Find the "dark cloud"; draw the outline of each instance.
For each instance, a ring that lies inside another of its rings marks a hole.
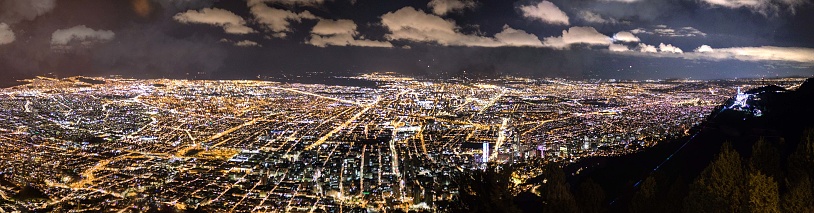
[[[94,68],[101,73],[112,74],[124,73],[131,76],[152,77],[183,77],[187,75],[206,77],[220,69],[227,54],[223,47],[216,38],[207,36],[201,37],[175,38],[164,33],[159,29],[149,26],[139,26],[120,31],[117,35],[118,42],[109,42],[99,47],[93,54]]]
[[[32,20],[37,17],[53,10],[57,6],[56,0],[27,0],[23,1],[19,0],[0,0],[0,22],[9,24],[13,24],[23,20]]]
[[[348,73],[378,71],[394,71],[409,74],[439,77],[458,75],[464,72],[486,76],[505,74],[532,76],[584,78],[703,78],[813,74],[814,70],[806,57],[814,46],[814,28],[807,27],[814,18],[814,8],[808,3],[780,5],[776,15],[765,15],[747,6],[717,6],[694,0],[547,0],[563,13],[569,22],[554,25],[534,19],[524,18],[522,6],[539,6],[543,0],[504,1],[494,0],[427,1],[333,0],[299,0],[294,3],[278,0],[228,1],[202,0],[76,0],[66,1],[44,0],[0,0],[0,39],[0,73],[8,75],[35,75],[55,73],[61,76],[118,74],[135,77],[214,78],[254,78],[258,75],[299,74],[310,72]],[[53,48],[54,32],[68,29],[79,30],[74,33],[57,34],[64,37],[57,43],[70,48]],[[188,17],[182,24],[172,18],[189,11],[205,16]],[[785,58],[759,54],[763,49],[784,53]],[[708,51],[692,51],[706,44]],[[207,11],[223,12],[211,17]]]
[[[177,33],[173,31],[180,26],[170,18],[179,11],[210,6],[212,1],[179,0],[147,2],[150,13],[145,21],[142,6],[137,5],[145,2],[125,1],[83,0],[85,1],[58,1],[58,7],[46,12],[46,6],[36,4],[15,6],[26,10],[17,11],[13,17],[3,12],[5,20],[17,20],[17,23],[11,26],[16,38],[14,42],[0,46],[0,67],[3,73],[26,77],[51,73],[62,76],[77,75],[94,75],[119,74],[127,76],[176,77],[184,77],[189,73],[193,74],[202,73],[211,74],[220,68],[227,54],[218,38],[210,35],[197,33]]]
[[[733,9],[745,8],[765,16],[776,15],[784,10],[790,13],[794,14],[798,8],[807,4],[812,4],[807,0],[731,0],[727,1],[715,0],[700,0],[703,2],[712,7],[721,7]]]
[[[149,3],[153,4],[157,4],[167,13],[171,13],[168,15],[173,15],[178,12],[189,10],[196,10],[204,8],[207,8],[212,6],[215,0],[153,0]]]

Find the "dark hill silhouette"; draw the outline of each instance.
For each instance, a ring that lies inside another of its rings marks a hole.
[[[766,86],[752,89],[745,92],[745,93],[750,94],[758,94],[766,92],[783,92],[788,91],[783,87],[782,87],[774,85],[768,85],[770,86]]]
[[[797,89],[795,90],[798,92],[804,94],[814,94],[814,78],[809,78]]]
[[[628,212],[632,197],[647,177],[656,177],[659,187],[658,193],[665,195],[669,193],[686,194],[687,185],[679,186],[671,192],[670,188],[676,180],[680,179],[685,182],[691,182],[707,167],[717,154],[724,142],[730,141],[734,149],[745,158],[751,157],[751,146],[761,138],[780,147],[781,159],[787,159],[799,142],[804,129],[814,127],[814,78],[811,78],[795,90],[789,91],[781,87],[772,85],[753,89],[746,92],[755,96],[751,103],[763,111],[763,116],[755,117],[748,113],[732,110],[723,110],[723,105],[718,107],[705,122],[692,130],[690,136],[662,143],[643,152],[624,156],[591,158],[568,166],[564,168],[568,175],[580,168],[585,168],[580,175],[569,176],[569,185],[576,186],[589,177],[594,180],[607,192],[608,202],[612,211]]]

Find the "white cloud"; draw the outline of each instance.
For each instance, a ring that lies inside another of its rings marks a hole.
[[[746,8],[751,10],[754,12],[766,15],[774,14],[784,8],[788,9],[791,13],[795,13],[797,7],[811,3],[810,1],[804,0],[700,0],[713,7],[724,7],[733,9],[738,8]]]
[[[605,35],[600,33],[592,27],[572,27],[568,30],[563,30],[562,36],[556,37],[549,37],[545,38],[543,42],[544,46],[553,48],[558,49],[566,49],[572,44],[579,44],[598,45],[607,46],[611,44],[611,38]]]
[[[569,18],[566,13],[561,10],[555,5],[551,2],[547,1],[543,1],[535,5],[529,5],[520,7],[523,16],[530,19],[534,20],[538,20],[548,24],[563,25],[569,25]]]
[[[681,49],[670,44],[668,44],[660,43],[659,48],[659,52],[678,53],[683,53],[683,51]]]
[[[454,21],[444,19],[436,15],[428,14],[411,7],[406,7],[395,11],[382,15],[382,25],[388,29],[389,33],[384,36],[389,40],[403,40],[417,42],[431,42],[446,46],[473,46],[488,47],[511,46],[540,46],[534,42],[536,36],[529,34],[524,31],[515,29],[505,26],[502,32],[496,34],[494,38],[479,35],[465,34],[458,31],[459,28]],[[539,42],[538,38],[535,42]]]
[[[199,11],[191,10],[174,15],[173,19],[181,23],[195,23],[208,24],[222,27],[226,33],[235,34],[246,34],[255,32],[256,31],[246,26],[246,22],[242,17],[238,16],[231,12],[223,9],[213,8],[215,9],[205,8]]]
[[[263,24],[265,28],[271,32],[273,37],[281,38],[286,37],[287,33],[291,31],[290,26],[290,22],[300,22],[304,19],[319,19],[317,17],[308,11],[297,13],[291,11],[280,9],[272,8],[261,1],[249,1],[250,11],[255,17],[255,19],[258,23]]]
[[[580,11],[577,15],[579,18],[585,21],[590,23],[607,24],[617,24],[618,20],[609,17],[607,18],[600,15],[596,13],[589,11]]]
[[[476,2],[473,0],[432,0],[426,5],[431,9],[434,14],[443,16],[451,12],[459,12],[465,9],[471,9],[476,6]]]
[[[689,57],[694,58],[715,60],[730,59],[745,61],[782,61],[803,63],[814,64],[814,48],[790,47],[763,46],[757,47],[743,47],[721,48],[712,48],[707,45],[702,45]]]
[[[641,40],[633,34],[629,32],[625,31],[623,31],[616,33],[613,37],[614,42],[615,41],[628,42],[638,42]]]
[[[639,52],[648,53],[657,53],[658,51],[658,50],[655,46],[651,45],[643,44],[644,43],[639,43],[637,49]]]
[[[678,31],[681,33],[687,36],[706,36],[707,34],[699,30],[692,27],[683,27]]]
[[[641,28],[637,28],[630,31],[630,32],[634,34],[642,34],[642,33],[646,34],[648,33],[645,29]]]
[[[539,47],[544,45],[542,43],[537,36],[526,32],[521,30],[514,29],[508,26],[509,25],[504,25],[502,32],[495,34],[495,38],[500,42],[509,46],[524,46]]]
[[[15,36],[13,32],[10,28],[8,24],[4,23],[0,23],[0,45],[8,44],[14,41],[15,40]]]
[[[447,45],[455,43],[460,41],[455,41],[460,37],[465,37],[456,31],[457,27],[454,21],[450,20],[446,20],[440,17],[422,12],[410,7],[406,7],[396,11],[387,13],[381,16],[382,24],[391,32],[385,36],[392,40],[407,40],[425,42],[437,42],[443,45]]]
[[[340,34],[346,34],[355,35],[359,33],[356,31],[357,25],[351,20],[344,19],[336,20],[323,19],[318,22],[314,27],[312,31],[313,34],[325,35]]]
[[[656,34],[665,35],[671,35],[675,34],[676,30],[668,28],[658,28],[654,30]]]
[[[626,45],[618,44],[610,44],[609,46],[609,50],[612,52],[621,52],[630,51],[630,50]]]
[[[696,52],[713,52],[713,50],[710,46],[706,45],[703,45],[699,47],[694,50]]]
[[[683,53],[683,50],[670,44],[667,44],[661,43],[657,46],[650,45],[642,43],[639,43],[635,48],[635,50],[641,53],[657,54],[666,53]]]
[[[236,46],[249,47],[253,46],[258,47],[262,47],[261,45],[256,42],[249,40],[243,40],[235,43]]]
[[[95,42],[101,42],[111,40],[114,38],[115,34],[114,32],[107,30],[96,30],[89,28],[84,25],[79,25],[71,28],[65,29],[59,29],[52,33],[51,44],[52,48],[60,48],[64,49],[71,48],[67,45],[73,41],[79,42],[83,45],[88,45]]]
[[[356,24],[351,20],[342,19],[338,20],[332,20],[324,19],[319,21],[312,30],[311,39],[305,43],[307,43],[318,47],[337,46],[353,46],[376,47],[394,47],[390,42],[369,40],[361,38],[357,38],[358,33]]]
[[[236,46],[243,47],[261,47],[263,46],[254,41],[248,40],[235,41],[224,38],[219,41],[221,42],[228,43],[232,44]]]
[[[697,48],[692,52],[687,52],[680,54],[673,54],[681,50],[670,45],[660,44],[661,51],[656,52],[656,47],[640,43],[637,52],[616,52],[619,54],[623,54],[646,57],[657,57],[680,58],[691,60],[709,60],[713,61],[728,60],[751,61],[767,61],[804,64],[804,66],[809,67],[814,66],[814,48],[765,46],[755,47],[741,47],[719,48],[713,48],[708,45],[703,45]]]

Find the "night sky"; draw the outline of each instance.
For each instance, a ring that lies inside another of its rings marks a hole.
[[[162,78],[253,79],[258,76],[299,75],[313,72],[351,73],[389,71],[418,76],[445,77],[468,73],[541,77],[642,79],[671,78],[699,79],[810,76],[814,74],[814,2],[807,0],[553,0],[549,1],[469,0],[398,1],[384,0],[265,0],[237,1],[189,0],[0,0],[0,72],[8,80],[46,74],[64,77],[77,75],[94,76],[120,75],[139,78]]]

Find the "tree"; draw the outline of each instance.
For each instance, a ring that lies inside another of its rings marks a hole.
[[[777,147],[772,143],[766,142],[764,138],[760,138],[752,147],[752,155],[749,161],[749,167],[750,171],[759,171],[764,174],[777,180],[781,178],[782,173],[780,169],[780,153]]]
[[[579,189],[576,195],[577,201],[582,212],[587,213],[595,213],[604,212],[604,204],[606,197],[605,193],[601,186],[597,183],[591,179],[587,179],[580,184]]]
[[[566,182],[565,174],[558,163],[549,163],[544,167],[543,172],[544,179],[542,185],[537,189],[544,203],[543,212],[573,213],[578,212],[578,210],[575,199],[571,193],[568,185]]]
[[[788,177],[786,181],[788,192],[783,196],[782,209],[786,212],[814,212],[814,179],[814,157],[814,129],[808,128],[804,133],[794,152],[789,156],[788,163]]]
[[[785,212],[814,212],[814,194],[812,194],[812,186],[810,181],[808,178],[804,178],[795,183],[786,184],[789,186],[789,192],[784,195],[782,201],[781,209]]]
[[[663,201],[661,211],[663,213],[673,213],[682,212],[683,208],[683,204],[682,202],[685,197],[687,197],[688,190],[687,189],[687,182],[680,176],[674,180],[671,186],[668,190],[667,197]]]
[[[458,189],[458,196],[447,205],[445,209],[451,212],[470,212],[474,213],[481,212],[519,213],[520,211],[513,202],[513,195],[510,188],[512,184],[510,179],[514,168],[507,166],[500,167],[491,163],[485,170],[471,170],[455,177],[455,183]]]
[[[809,178],[809,182],[811,179],[810,178],[814,177],[814,155],[814,129],[806,130],[797,147],[795,151],[789,156],[788,163],[788,170],[789,177],[792,182],[799,182],[800,179]]]
[[[658,187],[655,178],[652,176],[648,176],[640,185],[640,187],[633,196],[630,206],[630,212],[636,213],[643,212],[655,212],[658,207],[658,202],[657,198],[658,194]]]
[[[750,173],[748,180],[748,212],[759,213],[774,213],[779,212],[778,206],[779,198],[777,184],[772,177],[768,177],[760,172]]]
[[[744,174],[741,161],[740,156],[732,147],[730,143],[725,143],[722,147],[720,152],[709,166],[705,168],[697,179],[691,184],[689,194],[685,201],[685,212],[737,212],[745,204],[744,187]]]

